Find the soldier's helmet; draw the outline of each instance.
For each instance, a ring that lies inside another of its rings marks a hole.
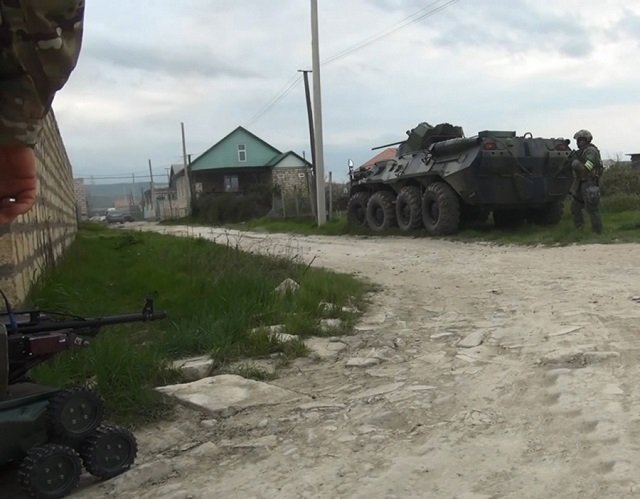
[[[574,138],[576,141],[581,138],[585,139],[589,142],[591,142],[593,138],[592,133],[587,130],[584,129],[580,130],[574,134]]]

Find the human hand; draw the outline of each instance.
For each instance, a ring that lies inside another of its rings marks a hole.
[[[35,154],[31,147],[20,145],[0,145],[0,225],[11,223],[18,215],[26,213],[34,204],[36,197],[37,180]]]

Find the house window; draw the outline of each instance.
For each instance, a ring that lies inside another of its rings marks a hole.
[[[238,192],[239,190],[239,186],[238,175],[225,175],[224,178],[224,186],[225,192]]]
[[[246,162],[246,146],[243,144],[239,144],[238,147],[238,161],[241,162]]]

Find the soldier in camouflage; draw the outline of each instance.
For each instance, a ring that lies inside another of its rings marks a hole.
[[[573,172],[574,180],[571,191],[573,199],[571,209],[575,226],[580,229],[584,226],[583,209],[589,214],[593,232],[598,234],[602,233],[603,227],[599,204],[600,204],[599,178],[603,170],[603,166],[599,150],[592,142],[592,134],[587,130],[580,130],[574,135],[578,148],[571,156],[571,165]]]
[[[84,0],[0,0],[0,225],[10,223],[15,217],[28,211],[35,201],[37,181],[33,147],[37,142],[44,118],[50,109],[55,94],[65,83],[76,64],[81,45],[84,9]]]

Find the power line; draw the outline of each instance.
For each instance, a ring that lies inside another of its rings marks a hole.
[[[391,27],[368,37],[322,62],[321,65],[325,65],[340,59],[370,45],[408,26],[432,16],[459,1],[460,0],[448,0],[443,4],[437,5],[441,0],[430,3],[402,20]],[[302,80],[302,76],[296,74],[286,83],[271,101],[267,104],[250,119],[246,126],[250,126],[262,117],[280,101]]]
[[[150,175],[147,173],[146,175],[132,174],[110,175],[82,175],[78,174],[74,177],[78,178],[82,178],[98,180],[111,179],[127,179],[131,180],[133,175],[135,175],[135,179],[150,178]]]
[[[148,170],[144,171],[135,171],[118,173],[114,173],[106,175],[107,176],[117,175],[118,176],[123,175],[127,175],[130,177],[133,175],[139,176],[137,175],[143,176],[144,174],[148,174]],[[97,178],[98,177],[103,176],[99,174],[97,175],[92,173],[88,173],[82,174],[83,173],[74,172],[74,176],[77,177],[90,177],[92,176]]]
[[[294,87],[302,78],[299,74],[295,74],[271,101],[266,105],[257,113],[256,113],[246,125],[249,126],[259,119],[265,114],[291,91]]]
[[[372,35],[331,57],[323,61],[323,65],[331,63],[384,38],[412,24],[416,23],[434,15],[452,5],[460,0],[447,0],[444,4],[431,8],[440,2],[436,1],[429,4],[413,14],[404,19],[395,25],[374,35]]]

